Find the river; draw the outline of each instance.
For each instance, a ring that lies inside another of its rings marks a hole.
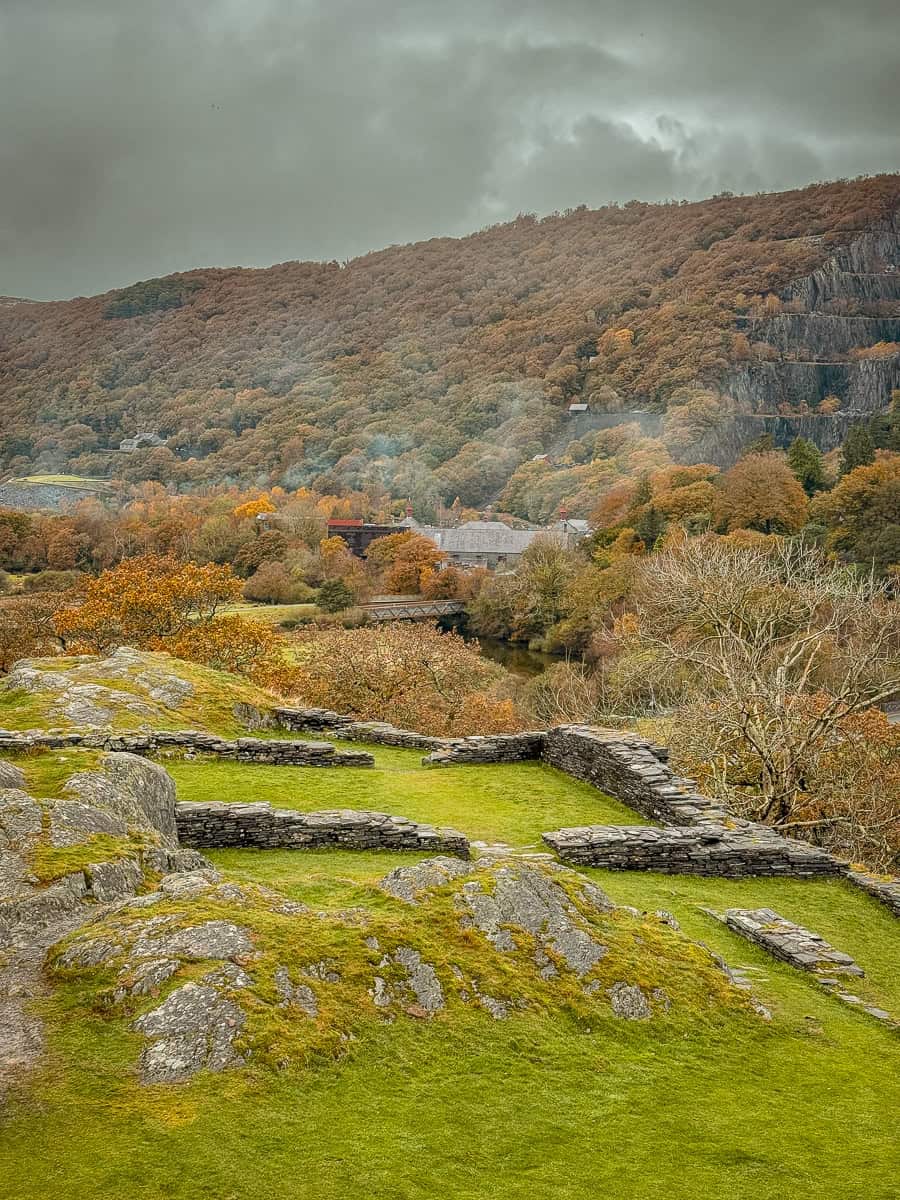
[[[528,679],[540,674],[553,664],[564,660],[563,656],[531,650],[520,644],[489,638],[479,638],[478,643],[482,656],[500,664],[513,675]]]

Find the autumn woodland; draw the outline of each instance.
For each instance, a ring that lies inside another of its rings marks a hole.
[[[439,734],[509,731],[572,719],[642,728],[670,741],[681,765],[737,809],[887,869],[900,856],[900,729],[885,714],[900,692],[900,382],[892,322],[900,328],[896,218],[900,178],[886,174],[773,195],[720,195],[701,203],[639,204],[518,218],[467,237],[393,247],[346,263],[285,263],[267,270],[207,269],[151,280],[102,296],[55,303],[14,302],[0,307],[0,385],[5,403],[0,455],[6,487],[70,474],[86,488],[52,511],[15,503],[0,510],[0,669],[31,654],[101,653],[125,643],[240,673],[282,696]],[[581,539],[539,536],[508,570],[453,563],[414,523],[451,527],[488,517],[518,528],[555,526],[561,512],[586,522]],[[790,368],[834,368],[857,372],[847,393],[772,394],[765,412],[728,391],[735,378]],[[463,630],[369,624],[366,604],[380,594],[457,599],[467,608]],[[525,682],[478,655],[474,637],[499,639],[557,656],[545,673]],[[357,558],[327,524],[338,519],[398,525]],[[857,339],[816,346],[778,333],[809,314]],[[870,404],[852,399],[871,377]],[[831,288],[838,277],[864,283]]]

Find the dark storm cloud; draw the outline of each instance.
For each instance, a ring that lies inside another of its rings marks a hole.
[[[291,258],[344,258],[393,242],[461,232],[525,212],[638,198],[698,197],[718,190],[753,191],[900,167],[900,29],[895,0],[862,0],[854,6],[817,0],[479,0],[0,0],[0,293],[45,298],[92,292],[198,264],[266,264]]]

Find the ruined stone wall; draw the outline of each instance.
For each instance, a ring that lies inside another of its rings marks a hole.
[[[548,731],[544,738],[543,761],[575,778],[579,779],[618,799],[647,818],[669,825],[683,826],[721,822],[727,816],[723,808],[697,791],[694,781],[677,776],[667,763],[668,751],[630,733],[571,725],[557,727]]]
[[[321,708],[278,707],[272,710],[275,726],[296,732],[323,733],[340,740],[358,741],[417,750],[433,750],[441,748],[447,740],[396,727],[386,722],[361,721]]]
[[[563,829],[543,835],[543,840],[566,863],[581,867],[589,866],[617,870],[640,870],[671,874],[691,874],[732,878],[755,876],[780,876],[803,878],[835,876],[842,872],[842,864],[831,855],[807,844],[782,837],[772,831],[748,822],[734,829],[711,825],[683,828],[592,826]]]
[[[0,730],[0,749],[22,751],[34,748],[63,748],[73,746],[148,755],[167,749],[189,753],[202,753],[246,763],[318,767],[371,767],[375,759],[366,752],[346,750],[338,751],[330,743],[254,738],[225,739],[198,731],[180,731],[157,731],[145,734],[112,733],[107,731],[80,733],[18,733]]]
[[[472,764],[493,764],[534,760],[541,757],[546,734],[542,731],[530,731],[521,733],[485,735],[444,740],[439,748],[423,760],[426,765],[441,766]]]
[[[194,848],[282,848],[294,849],[341,848],[363,850],[415,851],[452,854],[468,858],[469,841],[457,830],[441,828],[378,812],[347,810],[332,810],[306,813],[291,809],[274,808],[268,803],[181,802],[176,806],[176,819],[180,844]]]
[[[849,880],[888,908],[894,916],[900,918],[900,879],[889,877],[872,875],[864,871],[852,870],[846,874]]]

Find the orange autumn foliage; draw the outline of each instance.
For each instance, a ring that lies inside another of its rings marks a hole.
[[[61,606],[54,615],[55,630],[69,649],[82,652],[101,652],[113,646],[127,644],[139,647],[148,647],[170,637],[183,635],[196,623],[210,622],[221,607],[240,598],[241,584],[227,565],[183,563],[168,557],[146,555],[125,560],[117,566],[83,583],[75,601]]]

